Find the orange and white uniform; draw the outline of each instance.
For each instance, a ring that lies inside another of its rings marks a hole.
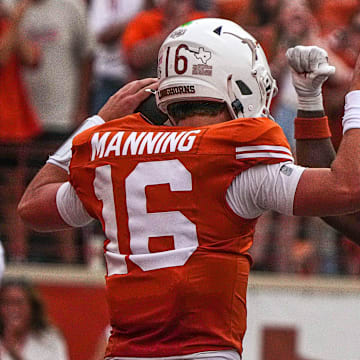
[[[248,251],[252,244],[255,225],[260,214],[273,206],[266,203],[283,203],[279,207],[282,212],[291,213],[294,194],[302,170],[291,164],[293,159],[287,142],[281,128],[268,118],[240,119],[209,126],[195,128],[154,126],[147,123],[138,113],[82,132],[73,140],[73,155],[70,167],[70,180],[59,193],[59,198],[65,198],[75,192],[89,216],[100,220],[107,238],[104,245],[107,269],[106,284],[112,331],[106,354],[109,359],[132,357],[159,357],[184,356],[201,352],[235,350],[241,355],[243,338],[246,328],[246,290],[251,261]],[[284,195],[277,196],[271,180],[264,181],[269,168],[276,168],[278,181],[291,185],[278,187],[286,190]],[[58,200],[59,212],[68,223],[72,221],[67,214],[63,201]],[[257,195],[249,201],[241,193],[244,187]],[[270,187],[268,195],[262,197],[262,187]],[[260,171],[262,177],[255,176],[251,169]]]

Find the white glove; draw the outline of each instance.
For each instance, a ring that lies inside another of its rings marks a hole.
[[[308,111],[319,111],[323,110],[322,92],[321,91],[322,85],[327,79],[331,75],[335,73],[335,67],[328,64],[328,53],[323,49],[316,46],[297,46],[294,48],[289,48],[286,53],[286,56],[292,72],[292,81],[298,97],[298,109]]]

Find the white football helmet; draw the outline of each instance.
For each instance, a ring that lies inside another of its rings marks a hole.
[[[160,82],[156,97],[157,104],[161,111],[167,114],[167,109],[170,104],[187,101],[196,101],[205,100],[221,102],[225,102],[233,119],[241,117],[253,117],[270,116],[269,109],[272,98],[277,92],[276,82],[271,75],[270,69],[265,54],[255,38],[238,25],[230,21],[216,18],[204,18],[187,23],[175,29],[166,39],[160,49],[158,59],[158,77]]]

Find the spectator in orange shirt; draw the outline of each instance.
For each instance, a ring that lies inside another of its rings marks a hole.
[[[180,1],[168,0],[157,0],[155,8],[140,13],[129,23],[123,35],[122,42],[129,64],[133,69],[139,78],[155,76],[157,67],[157,54],[161,44],[170,32],[178,26],[189,21],[208,16],[208,13],[196,11],[193,0],[184,0]]]
[[[341,120],[343,113],[342,109],[343,105],[343,99],[340,98],[346,93],[350,80],[350,76],[355,65],[356,61],[356,57],[360,50],[360,8],[357,12],[353,13],[349,23],[344,26],[334,28],[325,38],[327,46],[343,63],[342,67],[337,66],[337,72],[341,71],[343,80],[335,83],[332,81],[325,85],[323,93],[332,132],[332,141],[336,150],[340,143],[342,136],[342,131]],[[346,73],[349,76],[346,78]]]
[[[336,72],[329,82],[323,87],[332,89],[341,88],[341,96],[328,95],[326,90],[324,90],[324,97],[331,128],[333,116],[332,112],[329,108],[330,103],[334,104],[336,109],[343,109],[343,97],[346,93],[351,76],[352,70],[330,47],[325,37],[321,35],[319,23],[312,13],[308,3],[301,0],[294,0],[292,1],[284,1],[279,12],[277,19],[278,24],[276,34],[277,44],[273,51],[274,56],[271,61],[270,65],[274,78],[278,81],[280,90],[273,106],[273,112],[277,121],[282,127],[291,145],[294,146],[293,133],[293,124],[287,120],[295,116],[297,104],[293,88],[291,82],[291,74],[289,69],[283,59],[286,49],[300,44],[305,45],[313,44],[324,48],[327,52],[332,60],[332,64],[336,67]]]
[[[9,142],[18,143],[37,135],[40,131],[35,114],[29,105],[25,91],[20,77],[21,65],[32,66],[37,65],[39,58],[39,52],[33,43],[25,39],[21,34],[19,30],[19,24],[31,0],[25,0],[19,3],[11,14],[7,14],[5,8],[0,4],[0,38],[0,81],[1,85],[0,90],[0,142]]]
[[[5,189],[2,195],[2,200],[0,212],[4,220],[5,233],[11,241],[7,247],[12,259],[23,259],[26,252],[25,231],[23,224],[16,213],[16,205],[25,185],[25,169],[24,158],[26,151],[23,145],[41,132],[37,117],[30,105],[21,77],[21,66],[36,66],[39,59],[39,52],[33,43],[24,38],[19,30],[19,25],[29,5],[30,0],[24,0],[17,3],[13,11],[8,13],[2,2],[0,5],[0,124],[0,166],[1,182]]]
[[[216,2],[218,10],[218,16],[222,18],[228,19],[237,23],[243,26],[248,25],[249,21],[253,21],[254,17],[251,4],[253,0],[217,0]]]
[[[360,9],[360,0],[343,0],[339,1],[329,0],[308,0],[308,4],[312,11],[314,15],[318,20],[320,25],[322,34],[326,35],[333,31],[336,28],[344,26],[350,23],[352,16],[356,12]]]

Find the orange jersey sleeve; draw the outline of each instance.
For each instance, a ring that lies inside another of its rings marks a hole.
[[[242,352],[242,341],[246,328],[246,288],[251,261],[248,251],[252,244],[256,219],[247,220],[235,215],[226,202],[226,191],[236,175],[252,166],[289,160],[291,153],[283,132],[276,123],[268,119],[239,119],[212,126],[195,128],[155,126],[147,124],[138,113],[85,131],[74,139],[70,176],[71,182],[89,213],[100,220],[107,238],[104,245],[107,268],[107,296],[113,330],[107,350],[107,356],[147,357],[184,355],[203,351],[233,349]]]

